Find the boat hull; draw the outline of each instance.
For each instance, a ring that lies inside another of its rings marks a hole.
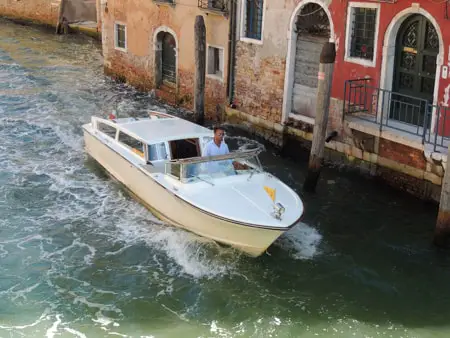
[[[155,180],[143,169],[138,167],[113,149],[103,143],[88,131],[84,129],[85,150],[95,160],[112,176],[126,187],[128,191],[146,207],[158,218],[174,226],[183,228],[196,234],[233,247],[253,257],[260,256],[281,235],[288,229],[272,229],[242,224],[221,218],[200,209],[183,200]]]

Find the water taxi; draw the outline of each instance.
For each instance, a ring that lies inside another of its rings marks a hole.
[[[206,144],[213,139],[213,131],[178,117],[150,110],[148,117],[107,118],[91,117],[91,122],[83,125],[85,148],[88,155],[94,159],[112,176],[120,182],[141,202],[163,221],[220,243],[234,247],[254,257],[259,256],[281,235],[292,227],[298,222],[304,211],[302,200],[291,188],[269,173],[264,171],[258,158],[261,149],[244,150],[234,151],[224,155],[210,156],[203,156]]]

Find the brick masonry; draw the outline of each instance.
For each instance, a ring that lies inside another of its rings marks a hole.
[[[260,58],[260,50],[261,46],[242,42],[238,42],[236,52],[237,65],[236,63],[235,102],[238,109],[248,114],[262,118],[272,122],[281,122],[284,84],[285,60],[276,57],[264,58]]]
[[[190,110],[194,109],[195,82],[194,27],[195,15],[205,15],[201,10],[194,10],[197,6],[197,2],[192,0],[192,7],[180,6],[157,5],[151,1],[142,4],[139,9],[125,1],[119,0],[108,5],[108,11],[103,14],[104,31],[102,32],[103,38],[103,48],[105,59],[105,70],[107,74],[126,82],[142,91],[154,91],[158,98],[170,104]],[[162,85],[157,88],[155,78],[155,33],[160,27],[164,27],[164,31],[170,32],[176,41],[177,69],[177,79],[174,85]],[[224,63],[224,79],[217,79],[206,76],[205,91],[205,114],[207,118],[215,118],[221,105],[226,104],[227,98],[226,69],[227,63],[225,58]],[[224,57],[227,57],[227,43],[228,21],[220,17],[204,17],[208,32],[216,32],[217,36],[207,35],[207,43],[224,47]],[[127,25],[127,51],[116,50],[114,40],[114,24],[115,20]],[[217,42],[213,40],[218,38],[225,40]],[[181,21],[179,17],[185,17]],[[226,28],[226,32],[221,31]]]
[[[26,1],[8,0],[0,0],[0,15],[14,19],[26,20],[41,24],[56,26],[59,10],[60,0],[30,0]]]
[[[380,139],[379,148],[379,152],[378,154],[382,157],[422,170],[426,170],[426,160],[424,156],[423,150],[414,149],[405,145],[401,144],[388,140],[384,139]]]

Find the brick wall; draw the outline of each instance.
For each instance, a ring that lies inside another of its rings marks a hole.
[[[419,150],[411,147],[384,139],[380,139],[379,150],[379,156],[416,168],[423,170],[427,169],[426,168],[426,160],[423,153],[423,150]]]
[[[0,16],[10,17],[11,18],[25,20],[31,20],[37,23],[47,24],[49,25],[56,26],[59,10],[60,0],[29,0],[25,1],[9,0],[0,0]]]
[[[142,58],[134,57],[125,54],[119,51],[112,50],[109,55],[108,64],[105,68],[105,73],[113,78],[126,82],[140,90],[145,91],[149,90],[153,88],[153,79],[146,66],[146,60]]]
[[[239,42],[236,50],[236,70],[235,93],[235,102],[238,110],[274,122],[281,122],[282,114],[283,93],[284,83],[285,59],[274,57],[262,58],[260,54],[261,47],[257,45]]]

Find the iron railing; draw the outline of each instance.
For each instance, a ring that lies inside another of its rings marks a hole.
[[[351,115],[360,119],[369,121],[377,124],[380,131],[387,128],[394,129],[421,137],[422,144],[428,143],[433,145],[434,151],[439,146],[447,147],[450,141],[450,108],[438,105],[434,105],[427,100],[394,92],[389,90],[383,89],[370,85],[371,78],[345,80],[343,110],[345,114]],[[432,125],[432,120],[434,114],[435,119],[434,128]]]
[[[228,13],[228,8],[229,0],[198,0],[198,6],[199,8],[211,10],[224,13]]]

